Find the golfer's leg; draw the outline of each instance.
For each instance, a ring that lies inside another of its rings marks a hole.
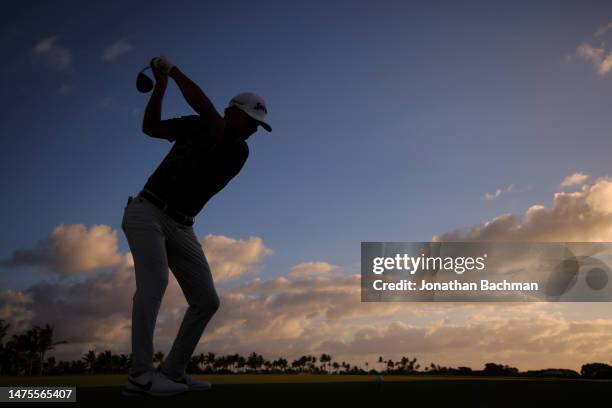
[[[168,242],[168,256],[169,266],[176,278],[185,296],[189,306],[185,314],[175,341],[163,365],[163,371],[170,377],[178,378],[183,374],[207,324],[219,307],[220,302],[214,284],[210,268],[202,248],[195,235],[192,228],[176,229],[177,236]]]
[[[132,362],[130,368],[130,374],[136,374],[153,369],[153,337],[155,325],[162,298],[168,283],[168,267],[164,235],[152,212],[141,202],[133,204],[126,213],[122,227],[127,238],[134,261],[136,280],[136,290],[133,296],[132,321]]]

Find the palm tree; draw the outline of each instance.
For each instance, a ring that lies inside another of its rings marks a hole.
[[[308,359],[309,363],[308,362],[309,369],[311,373],[315,372],[315,365],[317,361],[317,360],[316,356],[312,355],[308,355]]]
[[[205,362],[206,362],[206,356],[202,353],[201,353],[197,356],[198,358],[198,366],[201,371],[203,371]]]
[[[323,353],[319,358],[319,360],[322,366],[324,371],[326,371],[327,363],[331,362],[332,358],[331,355]]]
[[[104,371],[102,372],[107,372],[112,371],[112,366],[113,362],[112,357],[112,353],[110,350],[106,350],[103,352],[98,353],[97,362],[98,367],[102,369]]]
[[[0,347],[3,347],[3,340],[6,335],[8,330],[10,326],[10,324],[5,324],[5,320],[1,319],[0,320]]]
[[[89,373],[93,373],[96,363],[97,360],[96,355],[94,350],[89,350],[87,353],[82,356],[81,360],[82,360],[87,364],[89,369]]]
[[[21,360],[25,360],[24,372],[29,375],[31,375],[33,361],[37,354],[38,342],[38,331],[29,328],[25,333],[12,335],[12,340],[7,343],[7,347],[13,350],[15,354],[17,374],[19,375],[19,364]]]
[[[280,358],[275,361],[276,366],[282,371],[284,372],[287,368],[289,366],[288,361],[284,358]]]
[[[0,319],[0,375],[2,375],[4,370],[4,364],[7,360],[8,356],[8,350],[4,346],[3,341],[7,334],[10,324],[5,324],[5,320]]]
[[[214,366],[215,358],[216,357],[214,353],[210,352],[208,352],[205,359],[206,363],[206,364],[212,368]]]
[[[158,364],[157,368],[159,368],[162,364],[164,360],[165,356],[165,355],[163,352],[159,351],[155,353],[153,357],[153,362]]]
[[[125,371],[127,370],[130,364],[131,360],[129,356],[125,354],[121,354],[120,357],[120,371],[124,372]]]
[[[54,326],[52,325],[46,324],[44,328],[37,326],[34,327],[34,330],[38,332],[38,352],[40,356],[40,370],[39,375],[43,375],[43,364],[45,355],[48,351],[53,350],[56,345],[67,344],[67,341],[62,341],[54,342],[53,339]]]

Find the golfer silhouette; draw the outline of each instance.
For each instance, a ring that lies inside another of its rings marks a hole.
[[[128,198],[123,214],[122,227],[134,259],[136,290],[133,296],[132,317],[132,361],[123,395],[173,395],[192,389],[209,389],[210,383],[197,380],[186,374],[185,369],[207,324],[220,305],[207,259],[193,229],[194,218],[211,198],[239,173],[248,157],[249,151],[246,141],[260,125],[270,133],[271,127],[266,121],[267,108],[263,99],[254,93],[244,92],[233,97],[221,117],[203,90],[164,57],[153,58],[150,64],[155,78],[155,85],[146,108],[142,125],[143,132],[149,136],[168,140],[175,143],[136,197]],[[159,309],[168,281],[168,267],[173,272],[189,305],[170,351],[160,370],[153,368],[153,335]],[[174,79],[187,103],[198,113],[161,121],[161,108],[169,78]]]

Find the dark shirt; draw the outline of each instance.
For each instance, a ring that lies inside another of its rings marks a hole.
[[[144,187],[155,194],[167,203],[169,207],[190,216],[195,217],[212,197],[224,187],[240,172],[249,155],[249,149],[246,141],[239,139],[225,139],[222,143],[218,143],[205,129],[202,118],[198,115],[191,115],[163,121],[164,125],[169,126],[171,130],[168,140],[175,143],[171,149],[147,181]]]

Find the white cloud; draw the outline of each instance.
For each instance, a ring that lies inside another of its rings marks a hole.
[[[599,214],[607,215],[612,214],[612,179],[600,179],[588,189],[588,194],[585,195],[585,201],[593,211]]]
[[[608,53],[607,56],[605,49],[601,48],[596,48],[587,43],[583,43],[578,47],[577,54],[586,60],[591,61],[598,71],[599,75],[605,75],[609,73],[612,69],[612,53]]]
[[[30,309],[33,302],[32,298],[27,294],[21,292],[8,289],[0,292],[0,320],[10,321],[13,329],[17,331],[27,329],[27,326],[34,316],[34,314]]]
[[[303,277],[325,275],[334,270],[338,269],[338,267],[334,265],[330,264],[326,262],[305,262],[296,265],[292,267],[289,276],[297,278]]]
[[[39,265],[48,270],[63,275],[72,275],[91,272],[117,265],[121,260],[121,256],[118,251],[117,240],[117,232],[105,225],[93,225],[88,229],[84,224],[61,225],[55,228],[51,234],[31,249],[23,249],[15,250],[10,258],[2,261],[0,265],[7,267],[22,265]]]
[[[133,46],[124,39],[120,39],[105,49],[103,54],[102,59],[109,62],[115,61],[117,59],[122,55],[132,50]]]
[[[249,273],[253,273],[255,269],[262,261],[265,256],[273,254],[273,251],[265,246],[261,238],[253,236],[245,240],[235,239],[221,235],[214,235],[210,234],[205,236],[201,242],[214,277],[215,281],[220,282],[233,280]]]
[[[434,236],[433,241],[517,241],[526,242],[530,241],[575,242],[612,242],[612,178],[600,178],[591,185],[584,185],[581,191],[570,193],[560,192],[555,194],[552,209],[541,205],[533,205],[521,216],[506,214],[498,216],[487,222],[472,227],[468,230],[457,230]]]
[[[484,198],[487,200],[493,200],[499,197],[504,194],[506,194],[512,192],[519,192],[515,188],[514,184],[510,184],[507,188],[502,189],[498,189],[493,193],[485,193]]]
[[[578,172],[568,176],[560,183],[560,187],[563,188],[569,187],[571,186],[580,185],[584,184],[587,180],[589,176],[581,172]]]
[[[518,366],[522,369],[545,368],[551,365],[576,369],[585,362],[608,361],[612,348],[612,318],[608,309],[600,305],[523,303],[444,303],[360,302],[360,276],[356,273],[333,273],[340,268],[323,261],[296,264],[286,275],[269,279],[255,278],[245,283],[219,291],[221,306],[207,327],[196,353],[205,350],[217,353],[248,353],[255,351],[270,359],[282,355],[291,359],[307,353],[331,353],[334,359],[360,363],[369,360],[372,366],[379,355],[395,359],[405,355],[417,357],[422,365],[432,361],[443,365],[480,367],[490,361]],[[78,283],[38,283],[21,292],[9,291],[0,292],[0,316],[6,316],[10,324],[18,315],[22,324],[55,323],[57,340],[68,340],[70,344],[58,347],[53,354],[61,358],[76,358],[89,349],[110,349],[118,353],[129,352],[131,300],[134,290],[133,259],[129,254],[121,254],[110,272],[93,275]],[[612,239],[612,197],[612,179],[602,178],[576,192],[555,194],[553,206],[532,205],[522,217],[501,215],[466,232],[450,232],[434,237],[442,240],[607,241]],[[217,281],[244,276],[272,252],[258,236],[243,240],[222,236],[207,235],[202,241]],[[156,350],[168,351],[177,331],[187,305],[176,279],[171,278],[161,307],[156,330]],[[109,241],[107,232],[100,234],[101,242]],[[602,316],[593,316],[598,309]],[[77,236],[89,236],[81,231]]]
[[[548,367],[551,363],[559,367],[576,368],[587,361],[604,361],[612,350],[612,319],[592,319],[572,320],[559,315],[559,305],[534,303],[517,304],[365,303],[360,302],[360,275],[332,277],[255,279],[243,285],[221,291],[221,307],[209,324],[195,352],[206,350],[222,354],[238,352],[245,355],[254,350],[271,359],[281,355],[291,359],[307,353],[331,353],[334,359],[363,364],[367,359],[372,364],[379,355],[395,359],[403,355],[416,356],[422,364],[431,361],[444,365],[481,367],[490,361],[516,365],[523,369]],[[20,305],[31,324],[56,324],[56,340],[67,340],[70,344],[59,347],[52,353],[60,358],[77,358],[90,349],[110,349],[117,353],[128,353],[130,349],[131,299],[134,290],[132,266],[127,256],[113,272],[94,276],[81,283],[61,284],[38,283],[19,294],[0,295],[0,310],[7,310],[6,299],[29,299]],[[155,337],[156,350],[168,351],[180,324],[186,305],[176,281],[172,278],[161,306]],[[15,315],[10,314],[8,318],[11,324]],[[20,300],[13,300],[13,310]]]
[[[40,61],[50,68],[57,71],[66,71],[71,68],[72,60],[72,54],[70,50],[58,44],[59,36],[53,36],[41,40],[33,49],[33,54],[36,60]]]
[[[594,33],[594,37],[598,37],[603,35],[612,28],[612,21],[607,24],[599,27],[598,28]]]

